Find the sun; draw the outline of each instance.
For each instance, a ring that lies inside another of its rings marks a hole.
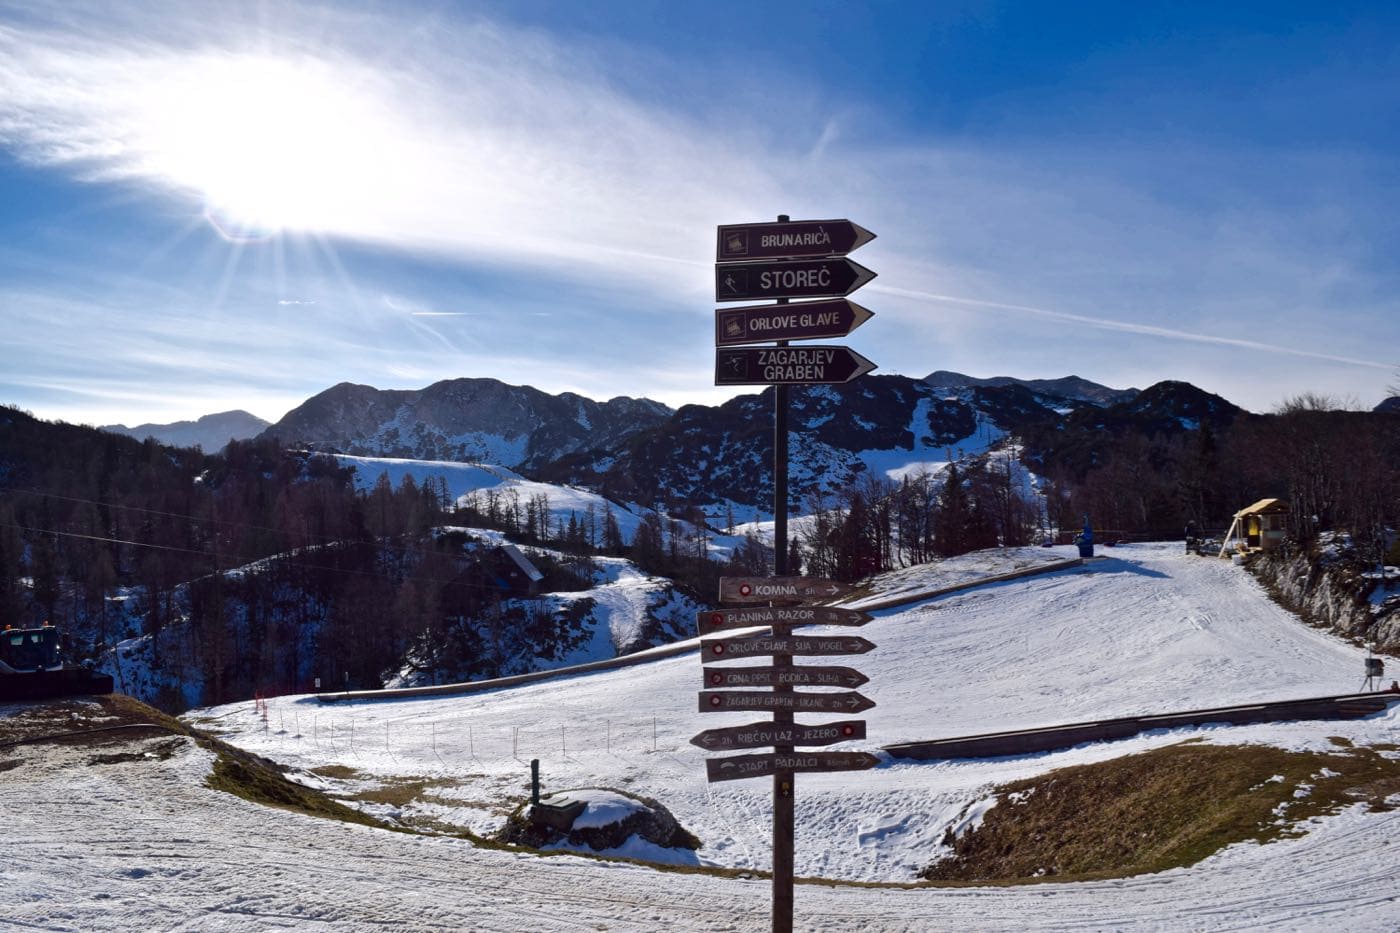
[[[381,155],[395,121],[373,92],[356,83],[346,69],[316,58],[281,59],[260,55],[211,55],[196,57],[179,76],[176,85],[160,92],[152,103],[155,143],[150,150],[163,173],[202,198],[206,216],[227,235],[243,237],[294,231],[334,230],[360,218],[388,193],[391,174]]]

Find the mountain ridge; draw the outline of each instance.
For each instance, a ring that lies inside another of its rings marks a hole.
[[[103,425],[97,429],[142,440],[151,437],[166,445],[180,447],[198,447],[211,452],[221,449],[231,440],[246,440],[258,435],[269,426],[269,422],[241,409],[205,415],[193,421],[186,420],[163,424],[148,423],[129,428],[123,424]]]
[[[620,396],[601,403],[570,392],[554,396],[529,386],[513,386],[492,378],[462,378],[439,381],[419,390],[384,390],[352,383],[341,383],[313,396],[265,430],[261,436],[356,455],[494,463],[511,468],[534,469],[578,450],[617,443],[634,431],[662,421],[673,413],[669,407],[649,399]]]
[[[974,377],[953,371],[937,370],[922,379],[933,386],[944,388],[989,387],[1000,388],[1010,385],[1021,386],[1039,395],[1062,398],[1071,401],[1083,401],[1102,406],[1128,401],[1142,391],[1136,388],[1114,389],[1074,375],[1051,379],[1026,379],[1008,376],[997,376],[984,378]]]

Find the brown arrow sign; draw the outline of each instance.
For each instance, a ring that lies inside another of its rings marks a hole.
[[[700,691],[699,696],[698,712],[749,711],[768,711],[854,714],[866,711],[876,705],[873,701],[857,692],[829,693],[784,693],[760,691]]]
[[[717,229],[716,262],[762,259],[837,256],[851,252],[874,239],[876,235],[846,219],[720,225]]]
[[[772,607],[759,606],[741,609],[701,611],[697,613],[697,630],[702,636],[724,630],[780,624],[793,625],[818,625],[863,626],[874,618],[862,611],[822,606],[806,606]]]
[[[869,682],[869,678],[855,669],[835,666],[779,666],[775,667],[703,667],[704,687],[711,688],[797,686],[816,686],[854,688]]]
[[[807,656],[827,655],[862,654],[874,649],[875,645],[864,638],[853,636],[752,636],[741,638],[701,639],[702,660],[707,661],[778,654]]]
[[[856,588],[851,585],[821,578],[798,576],[760,578],[720,577],[719,600],[723,602],[751,603],[774,601],[807,601],[831,599],[849,594]]]
[[[828,339],[844,337],[874,316],[872,312],[848,299],[837,299],[785,305],[770,305],[716,309],[716,347],[784,340]]]
[[[875,272],[849,259],[843,258],[829,258],[767,262],[722,264],[715,267],[715,300],[720,302],[790,298],[818,298],[847,296],[876,277]]]
[[[822,385],[847,383],[876,369],[878,365],[848,347],[827,345],[811,345],[799,347],[741,347],[716,349],[715,385]]]
[[[811,772],[865,770],[877,766],[881,760],[874,755],[862,752],[796,752],[759,755],[748,755],[706,760],[709,782],[769,776],[780,771],[793,772]]]
[[[776,746],[822,746],[850,740],[862,740],[866,738],[866,722],[862,720],[849,720],[816,725],[792,724],[761,722],[745,726],[704,730],[689,741],[700,748],[715,751]]]

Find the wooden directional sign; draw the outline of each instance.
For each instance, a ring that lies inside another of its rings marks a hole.
[[[699,696],[699,712],[754,711],[767,711],[856,714],[872,708],[877,704],[858,692],[828,693],[784,693],[757,691],[722,691],[700,691]]]
[[[756,606],[741,609],[709,610],[697,612],[697,630],[702,636],[720,631],[741,628],[780,624],[791,625],[834,625],[855,627],[864,625],[874,618],[870,614],[856,610],[822,606]]]
[[[863,740],[866,736],[866,722],[862,720],[848,720],[815,725],[787,723],[761,722],[745,726],[704,730],[689,741],[702,749],[718,751],[777,746],[822,746],[850,740]]]
[[[846,595],[854,591],[853,585],[816,577],[794,576],[778,576],[774,577],[721,577],[719,583],[719,601],[749,603],[775,601],[806,601],[831,599]]]
[[[715,385],[809,385],[846,383],[875,369],[876,364],[847,347],[822,345],[798,347],[747,347],[716,350]]]
[[[770,262],[724,264],[716,266],[715,301],[736,301],[790,298],[822,298],[847,296],[876,277],[876,273],[847,258],[832,258]]]
[[[702,659],[706,661],[779,654],[808,656],[825,655],[862,654],[874,649],[875,645],[864,638],[852,636],[752,636],[743,638],[701,639]]]
[[[704,686],[711,688],[798,686],[818,686],[855,688],[869,682],[868,676],[852,668],[835,666],[783,666],[779,667],[707,667],[703,669]]]
[[[716,262],[745,260],[837,256],[851,252],[875,238],[875,234],[845,219],[723,225],[718,226]]]
[[[874,316],[871,311],[845,298],[784,305],[770,305],[716,309],[716,346],[740,345],[782,340],[830,339],[844,337]]]
[[[879,765],[880,759],[872,754],[861,752],[795,752],[785,753],[738,756],[708,759],[706,763],[709,782],[768,776],[780,771],[793,772],[812,772],[866,770]]]

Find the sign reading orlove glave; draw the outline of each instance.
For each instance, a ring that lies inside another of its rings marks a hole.
[[[786,340],[832,339],[846,336],[874,316],[871,311],[848,299],[843,298],[782,305],[766,305],[716,309],[716,346],[720,347]]]

